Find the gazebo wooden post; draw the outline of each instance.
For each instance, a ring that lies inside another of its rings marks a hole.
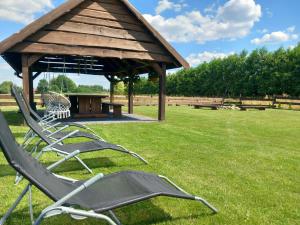
[[[22,57],[22,68],[23,88],[23,92],[25,97],[32,107],[35,108],[34,99],[34,93],[33,82],[34,80],[40,73],[38,73],[37,72],[36,77],[34,77],[32,72],[31,67],[35,62],[39,60],[42,56],[41,54],[33,54],[31,55],[27,54],[23,54]]]
[[[24,54],[22,56],[22,70],[23,86],[23,90],[24,96],[30,103],[30,96],[33,96],[30,93],[30,70],[28,62],[28,55]]]
[[[34,103],[34,92],[33,83],[34,79],[33,78],[33,74],[30,68],[29,71],[29,102],[31,106],[31,107],[35,108]]]
[[[110,85],[110,103],[114,103],[114,89],[115,83],[114,76],[111,76]]]
[[[128,114],[133,114],[133,79],[131,75],[128,83]]]
[[[164,64],[160,65],[156,63],[152,65],[154,69],[159,76],[159,94],[158,113],[158,120],[160,121],[164,121],[165,119],[165,114],[166,96],[166,65]]]

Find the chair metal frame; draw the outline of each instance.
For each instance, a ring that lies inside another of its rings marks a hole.
[[[94,218],[103,220],[107,221],[111,225],[122,225],[117,217],[112,210],[108,211],[111,217],[103,214],[92,211],[88,211],[79,209],[75,209],[71,207],[66,207],[62,205],[77,194],[88,188],[95,183],[105,176],[102,174],[98,174],[85,182],[80,186],[67,195],[62,198],[46,208],[41,212],[39,216],[36,220],[34,219],[32,201],[32,192],[31,188],[32,184],[28,184],[7,212],[3,216],[0,221],[0,225],[4,225],[5,222],[27,193],[29,194],[29,209],[30,217],[32,225],[39,225],[44,219],[63,214],[68,214],[74,219],[80,220],[90,218]],[[59,161],[46,168],[50,171],[63,163],[71,158],[75,157],[80,151],[76,151],[71,154],[65,157]],[[200,197],[195,196],[194,200],[203,204],[210,209],[214,213],[218,213],[218,210],[204,199]],[[159,175],[159,177],[165,180],[179,190],[188,195],[191,195],[181,188],[165,176]],[[76,182],[77,180],[70,178],[54,174],[57,178],[62,179],[69,181]]]

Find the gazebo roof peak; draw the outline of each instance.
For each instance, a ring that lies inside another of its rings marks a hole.
[[[126,0],[69,0],[47,14],[27,26],[19,32],[13,35],[0,43],[0,53],[7,62],[17,71],[21,71],[21,54],[62,55],[71,56],[90,56],[109,59],[146,61],[149,65],[152,63],[165,63],[167,68],[190,67],[186,61],[146,20],[131,3]],[[141,68],[140,72],[144,72]]]

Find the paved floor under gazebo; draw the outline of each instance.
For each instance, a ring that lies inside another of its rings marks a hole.
[[[156,122],[159,120],[148,117],[140,115],[134,114],[123,113],[123,116],[119,118],[115,118],[112,114],[110,116],[103,118],[89,118],[71,119],[66,120],[69,122],[74,122],[82,124],[102,124],[121,123],[129,123],[140,122],[147,123],[152,122]]]

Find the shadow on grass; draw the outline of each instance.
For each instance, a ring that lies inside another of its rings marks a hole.
[[[171,216],[166,212],[152,203],[149,199],[146,201],[122,208],[115,211],[117,216],[123,224],[138,225],[149,225],[154,224],[160,222],[169,221],[173,220]],[[7,224],[14,224],[21,221],[25,222],[25,221],[29,223],[30,218],[29,217],[28,208],[24,207],[13,212],[13,214],[7,219]],[[63,215],[61,216],[57,216],[52,218],[44,219],[45,224],[53,225],[57,225],[70,224],[67,222],[72,222],[73,225],[80,225],[84,222],[74,220],[67,215]],[[84,224],[90,224],[92,225],[97,224],[101,221],[101,224],[107,224],[102,220],[88,218]],[[36,209],[40,207],[36,204],[33,205],[35,217],[37,218],[40,212]],[[110,215],[106,212],[102,213],[110,217]],[[33,195],[34,198],[34,192]]]
[[[95,158],[83,159],[84,163],[87,164],[88,167],[92,169],[105,168],[115,167],[117,165],[116,164],[106,157],[97,157],[99,158]],[[78,171],[82,171],[86,170],[77,160],[73,159],[69,161],[67,161],[65,162],[55,169],[53,172],[58,173],[67,172]],[[48,166],[56,162],[54,161],[52,162],[48,162],[44,164],[46,168]],[[57,161],[60,159],[59,156]]]
[[[24,124],[24,120],[21,114],[16,111],[2,111],[2,112],[4,115],[9,125],[18,126],[23,126]]]
[[[14,169],[12,169],[12,167],[8,165],[6,165],[0,164],[0,177],[11,176],[17,175],[16,174],[16,173]]]
[[[110,160],[111,159],[104,157],[99,158],[85,159],[84,160],[84,161],[91,169],[115,167],[115,163]],[[72,159],[71,161],[67,161],[65,162],[54,170],[53,171],[53,172],[58,173],[68,172],[77,171],[82,171],[87,170],[76,160]],[[10,165],[6,164],[0,164],[0,177],[11,176],[15,176],[16,172]],[[47,167],[51,165],[56,162],[56,161],[52,161],[52,162],[43,163],[44,166]],[[59,157],[57,161],[58,161],[61,159]]]
[[[152,200],[147,200],[142,202],[132,205],[116,210],[117,215],[121,221],[127,224],[134,225],[149,225],[170,221],[174,222],[176,221],[186,219],[188,220],[193,219],[200,219],[204,217],[214,216],[215,214],[208,212],[203,211],[196,214],[189,215],[187,216],[173,217],[167,212],[160,208],[154,204],[153,204]],[[180,199],[177,201],[186,201],[184,200]],[[176,205],[173,206],[176,207]]]
[[[200,211],[199,213],[185,216],[172,217],[169,213],[155,205],[152,200],[146,200],[141,202],[114,210],[115,213],[122,223],[133,225],[151,225],[159,223],[168,222],[173,222],[185,220],[195,219],[200,220],[206,217],[214,216],[215,214]],[[24,206],[24,208],[16,210],[8,219],[7,224],[15,224],[16,222],[20,223],[20,221],[28,221],[29,225],[29,217],[28,208]],[[82,221],[77,221],[72,219],[66,215],[45,219],[44,222],[45,224],[54,225],[62,225],[70,222],[74,225],[78,225],[83,224]],[[91,224],[89,225],[99,224],[100,220],[88,218],[84,224]],[[38,204],[33,204],[36,219],[38,217],[41,209]],[[111,216],[107,213],[103,213],[109,217]],[[104,220],[100,224],[105,224]],[[34,198],[34,191],[33,196]],[[176,207],[176,205],[173,206]]]

